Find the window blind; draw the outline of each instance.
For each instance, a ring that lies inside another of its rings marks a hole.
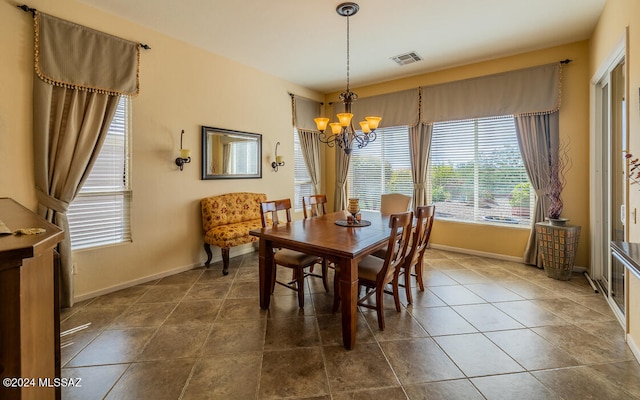
[[[434,123],[429,167],[431,200],[435,203],[438,217],[453,220],[508,224],[530,225],[533,205],[533,195],[520,153],[516,136],[514,118],[510,116]]]
[[[129,101],[127,97],[121,96],[106,138],[95,163],[78,195],[70,205],[68,212],[70,231],[71,245],[74,250],[92,247],[119,243],[131,240],[130,221],[130,213],[131,193],[129,183]]]
[[[397,126],[377,129],[377,139],[362,149],[354,145],[347,180],[347,193],[349,198],[358,198],[361,210],[380,210],[380,194],[395,193],[400,193],[413,196],[413,183],[411,169],[407,126]]]

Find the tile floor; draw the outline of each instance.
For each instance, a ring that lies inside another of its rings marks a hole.
[[[623,331],[602,296],[594,293],[583,276],[576,274],[568,283],[547,278],[543,271],[516,263],[429,249],[425,261],[425,292],[414,291],[414,304],[396,313],[390,296],[386,298],[386,331],[378,331],[375,312],[365,309],[359,314],[357,346],[348,352],[341,345],[340,315],[331,313],[332,293],[325,293],[318,279],[310,278],[304,311],[299,311],[294,291],[277,286],[269,311],[262,311],[258,304],[257,252],[234,258],[229,276],[222,276],[220,266],[196,269],[86,301],[62,312],[62,331],[91,321],[90,327],[66,338],[74,343],[62,350],[63,377],[82,378],[81,387],[64,389],[63,399],[337,399],[640,399],[640,366],[624,341]]]

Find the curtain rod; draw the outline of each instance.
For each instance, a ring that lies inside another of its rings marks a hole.
[[[29,7],[29,6],[23,4],[23,5],[16,6],[26,12],[30,12],[34,17],[37,10],[37,9]],[[146,50],[152,49],[146,44],[142,43],[138,43],[140,47]]]
[[[560,64],[568,64],[572,62],[572,60],[570,59],[566,59],[561,61],[560,60]]]

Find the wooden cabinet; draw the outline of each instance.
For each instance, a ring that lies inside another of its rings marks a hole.
[[[54,268],[54,248],[64,237],[63,231],[11,199],[0,197],[0,220],[12,231],[23,228],[43,228],[46,232],[33,235],[8,235],[0,236],[0,377],[3,381],[0,385],[0,399],[60,399],[60,390],[55,387],[54,378],[60,377],[59,301],[57,283],[57,274]],[[6,378],[28,379],[28,381],[7,380]],[[24,387],[25,382],[34,387]]]

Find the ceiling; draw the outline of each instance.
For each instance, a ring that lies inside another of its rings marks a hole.
[[[355,87],[475,62],[588,39],[593,31],[606,0],[359,0],[359,13],[350,18],[350,83]],[[323,93],[342,90],[346,83],[346,18],[335,13],[339,0],[78,0],[85,3],[183,41],[289,81]],[[402,66],[391,60],[393,56],[416,51],[424,60]],[[154,52],[154,43],[148,42],[151,47]],[[145,38],[135,38],[145,43]]]

